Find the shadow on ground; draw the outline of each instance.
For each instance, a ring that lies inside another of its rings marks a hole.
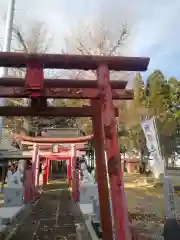
[[[80,223],[84,223],[83,219],[79,210],[79,207],[73,201],[70,195],[66,181],[63,178],[58,180],[53,180],[44,190],[42,196],[30,215],[27,218],[22,225],[11,238],[11,240],[17,240],[24,239],[28,240],[37,239],[54,239],[59,240],[63,239],[74,240],[76,239],[76,231],[75,224]],[[88,240],[90,238],[85,238]]]

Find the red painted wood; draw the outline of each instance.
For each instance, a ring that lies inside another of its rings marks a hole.
[[[51,79],[47,78],[49,79],[44,79],[44,89],[50,88],[55,89],[59,88],[62,89],[66,88],[69,89],[69,88],[74,89],[94,89],[94,90],[99,87],[98,86],[97,80],[79,79]],[[7,87],[12,87],[10,88],[19,87],[24,87],[26,83],[25,79],[23,78],[15,78],[11,77],[3,78],[5,77],[0,77],[0,86]],[[126,86],[128,81],[124,80],[111,80],[111,85],[112,89],[125,89]]]
[[[28,168],[25,173],[26,174],[25,181],[24,195],[24,199],[25,203],[28,203],[34,199],[34,195],[33,180],[32,169],[30,168]]]
[[[32,185],[33,183],[32,189],[33,199],[35,199],[36,195],[36,189],[37,191],[36,187],[37,175],[37,170],[38,154],[38,146],[35,144],[34,146],[32,158],[32,174],[33,180]]]
[[[101,103],[102,105],[101,110],[103,114],[103,119],[105,135],[105,139],[107,155],[107,159],[109,176],[111,193],[113,213],[114,217],[114,223],[116,240],[130,240],[130,234],[128,222],[128,215],[126,207],[124,188],[123,177],[121,165],[121,159],[117,137],[117,131],[116,120],[113,109],[115,107],[113,106],[112,93],[110,83],[109,69],[106,65],[102,65],[98,68],[97,72],[99,87],[101,93]]]
[[[48,156],[51,161],[53,160],[54,161],[64,161],[62,160],[68,161],[69,160],[69,156],[67,156],[71,154],[69,154],[65,156],[57,156],[59,155],[55,156],[51,155]]]
[[[54,138],[38,137],[33,137],[22,135],[16,134],[15,133],[13,137],[16,139],[30,142],[39,143],[69,143],[73,144],[74,143],[87,142],[87,141],[92,139],[93,135],[89,135],[84,137],[70,138]]]
[[[78,88],[74,89],[66,88],[58,87],[60,88],[44,88],[39,94],[39,96],[46,98],[63,99],[69,98],[70,99],[97,99],[100,97],[100,93],[98,89],[88,88]],[[32,97],[32,92],[24,88],[26,87],[16,87],[18,86],[12,87],[8,87],[0,86],[0,97],[5,98],[27,98]],[[118,100],[132,100],[133,98],[133,91],[131,90],[117,89],[113,89],[113,99]]]
[[[72,145],[71,156],[71,160],[72,166],[71,166],[72,182],[72,194],[75,201],[77,200],[77,194],[76,189],[77,191],[76,186],[76,176],[75,172],[76,162],[76,152],[75,145]]]
[[[31,54],[16,52],[0,52],[0,67],[25,68],[30,62],[34,61],[38,61],[41,67],[51,69],[71,69],[92,70],[96,70],[100,64],[104,64],[108,66],[109,70],[120,71],[146,71],[149,63],[150,59],[145,57],[136,57],[114,56],[110,56],[88,55],[81,55],[59,54]]]
[[[32,97],[36,97],[36,98],[40,96],[43,89],[44,81],[44,77],[43,68],[39,61],[37,60],[30,60],[27,65],[26,72],[26,73],[25,80],[26,78],[25,87],[26,91],[29,92],[29,96]]]
[[[44,158],[42,165],[43,179],[43,186],[46,186],[48,181],[47,175],[49,174],[47,173],[48,167],[48,158]]]
[[[27,68],[26,79],[22,84],[18,79],[13,82],[0,83],[0,97],[14,97],[35,98],[40,97],[40,100],[45,100],[39,102],[39,109],[26,108],[18,108],[0,107],[0,115],[3,116],[79,116],[92,116],[93,120],[94,139],[96,143],[96,159],[98,188],[100,201],[101,217],[101,221],[103,232],[103,240],[113,240],[111,217],[109,205],[107,181],[105,161],[104,150],[104,136],[106,140],[108,164],[108,168],[110,181],[114,220],[115,220],[116,240],[129,240],[128,232],[128,224],[123,183],[123,179],[120,161],[120,156],[117,139],[115,112],[112,99],[132,99],[133,95],[132,93],[124,91],[119,92],[117,85],[112,92],[113,85],[110,81],[109,74],[109,70],[120,71],[146,71],[150,58],[125,57],[81,55],[45,54],[38,54],[14,53],[0,52],[0,67]],[[50,82],[44,81],[43,68],[62,69],[98,70],[98,82],[91,83],[80,82],[76,81],[72,87],[74,90],[69,90],[71,86],[67,87],[68,83],[60,84],[60,82]],[[56,109],[51,110],[41,103],[46,103],[46,98],[50,97],[57,98],[76,98],[81,98],[102,99],[100,100],[92,100],[93,110],[93,116],[89,109],[88,114],[84,109],[78,110],[66,109],[59,111]],[[33,143],[68,143],[85,142],[93,138],[93,136],[89,136],[81,138],[62,139],[48,138],[34,138],[18,135],[17,139]],[[32,194],[27,194],[29,200],[31,196],[35,196],[35,180],[38,157],[38,152],[35,147],[32,160],[32,183],[29,184],[33,189]],[[71,157],[68,162],[68,182],[71,186]],[[89,84],[96,84],[96,88],[98,83],[98,89],[92,90]],[[134,239],[142,239],[140,236],[132,234]],[[49,175],[49,161],[48,159],[47,172],[47,180]],[[25,190],[28,190],[28,185],[26,185]],[[76,86],[81,83],[81,87]],[[76,179],[76,173],[73,180]]]
[[[92,119],[94,136],[95,147],[96,163],[96,180],[97,178],[99,196],[100,208],[101,224],[103,237],[101,238],[104,240],[113,240],[112,220],[111,215],[110,208],[109,193],[107,179],[107,175],[105,159],[104,148],[104,137],[102,113],[100,99],[99,101],[93,100],[91,100],[91,104],[93,111],[93,115]]]
[[[90,117],[92,114],[91,108],[89,106],[79,107],[52,107],[38,108],[28,107],[17,107],[3,106],[5,107],[0,106],[0,116],[41,116],[43,117],[54,116],[75,117]],[[114,108],[114,109],[116,116],[118,116],[118,112],[117,108]]]
[[[47,175],[47,181],[46,179],[48,185],[49,180],[50,168],[50,161],[48,157],[47,159],[47,172],[45,173],[47,173],[46,177]]]
[[[72,169],[71,167],[72,175],[72,193],[73,197],[76,202],[79,201],[79,171],[76,167],[77,155],[76,145],[74,144],[73,143],[71,152],[72,154],[71,160],[72,162]]]
[[[36,159],[36,163],[35,178],[35,187],[37,193],[39,189],[39,169],[40,157],[39,152],[39,148],[38,146],[38,151]]]
[[[72,165],[71,160],[72,162],[71,158],[71,156],[68,161],[67,168],[67,175],[68,185],[71,186],[71,178],[72,180],[71,171],[71,163]]]

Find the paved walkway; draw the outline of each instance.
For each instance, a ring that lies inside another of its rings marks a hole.
[[[83,220],[78,207],[72,200],[69,193],[66,182],[62,180],[63,181],[52,181],[51,184],[47,186],[47,188],[42,195],[38,203],[31,214],[30,214],[21,227],[15,234],[15,235],[11,237],[11,240],[21,240],[19,239],[30,240],[37,239],[42,240],[44,239],[49,240],[76,240],[76,231],[75,224],[79,223],[83,224]],[[87,235],[82,238],[88,240],[91,238]]]

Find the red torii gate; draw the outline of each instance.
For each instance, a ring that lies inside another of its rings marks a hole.
[[[62,160],[68,161],[67,162],[67,177],[68,183],[72,188],[72,194],[75,201],[79,201],[79,171],[76,167],[76,148],[75,144],[72,144],[71,148],[68,149],[56,154],[53,154],[48,151],[45,152],[37,151],[37,148],[39,148],[39,144],[34,144],[32,164],[33,162],[32,168],[35,181],[33,185],[35,185],[35,192],[34,192],[31,200],[37,195],[37,191],[39,186],[39,165],[40,157],[44,157],[45,158],[43,180],[43,185],[46,185],[48,182],[50,165],[50,161],[53,160],[57,161]],[[27,181],[26,188],[28,188],[28,183]]]
[[[117,81],[115,88],[110,80],[109,70],[118,71],[146,71],[149,63],[149,58],[127,57],[91,56],[75,55],[41,54],[6,53],[0,52],[0,67],[26,68],[26,75],[25,80],[19,79],[8,79],[0,78],[0,97],[8,98],[16,97],[31,98],[31,107],[0,107],[0,116],[84,116],[92,116],[93,124],[93,137],[95,142],[97,178],[100,204],[101,220],[103,235],[103,240],[113,240],[113,234],[109,198],[104,151],[104,143],[106,143],[107,156],[108,160],[108,170],[110,181],[110,186],[115,227],[115,234],[116,240],[129,240],[129,231],[127,211],[125,204],[124,186],[117,137],[116,122],[116,118],[113,105],[113,99],[133,99],[132,92],[124,90],[127,82]],[[59,69],[70,69],[93,70],[97,71],[97,81],[90,82],[86,81],[78,82],[74,80],[74,84],[78,83],[78,86],[71,85],[72,81],[67,80],[66,85],[63,80],[59,80],[51,85],[50,80],[44,80],[43,68]],[[91,99],[91,107],[73,108],[53,108],[47,107],[47,98],[72,98]],[[50,142],[50,139],[41,138],[40,142]],[[56,139],[52,139],[52,142],[60,142]]]
[[[32,171],[33,169],[32,174],[34,177],[35,182],[32,181],[32,185],[33,185],[35,185],[35,189],[33,186],[32,187],[35,191],[34,193],[32,190],[30,195],[29,192],[29,187],[31,184],[31,179],[27,179],[25,187],[25,201],[27,202],[33,200],[35,196],[36,198],[38,188],[39,186],[39,162],[43,163],[43,185],[46,185],[48,183],[50,166],[50,161],[55,160],[53,161],[58,161],[63,160],[67,161],[67,178],[69,186],[72,186],[72,192],[74,200],[77,201],[79,200],[79,169],[76,168],[76,159],[77,155],[81,155],[79,151],[80,150],[82,150],[82,143],[80,148],[75,144],[69,144],[69,146],[58,146],[58,149],[56,153],[52,153],[53,144],[44,145],[39,143],[34,144],[33,142],[22,142],[27,145],[32,145],[28,148],[34,150],[32,151],[23,151],[23,155],[33,156],[32,162],[33,164]],[[43,157],[43,161],[39,159]],[[14,137],[18,138],[18,135]],[[89,136],[90,140],[91,136]],[[42,147],[43,145],[43,149],[41,149]]]

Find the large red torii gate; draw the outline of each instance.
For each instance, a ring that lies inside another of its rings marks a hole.
[[[149,58],[129,57],[90,56],[76,55],[42,54],[6,53],[0,52],[0,67],[26,68],[26,75],[25,80],[19,79],[15,79],[0,78],[0,97],[8,98],[12,98],[22,97],[31,99],[31,107],[24,108],[22,107],[0,107],[0,116],[79,116],[92,116],[93,130],[93,136],[95,143],[97,177],[100,205],[102,232],[103,230],[103,240],[113,240],[113,233],[110,209],[104,150],[104,143],[106,143],[106,147],[108,162],[108,172],[110,180],[110,187],[115,227],[115,236],[116,240],[129,240],[129,231],[127,210],[125,204],[124,186],[117,138],[116,119],[113,103],[113,99],[133,99],[133,94],[125,89],[127,82],[123,81],[123,86],[121,81],[117,81],[114,88],[114,82],[110,81],[109,71],[146,71],[149,62]],[[44,80],[43,69],[47,68],[56,69],[70,69],[93,70],[97,71],[97,81],[90,82],[73,80],[74,86],[71,81],[58,80],[50,83],[50,80]],[[91,99],[90,107],[74,108],[51,108],[47,107],[47,98],[70,98]],[[57,139],[52,140],[52,142],[57,142]]]

